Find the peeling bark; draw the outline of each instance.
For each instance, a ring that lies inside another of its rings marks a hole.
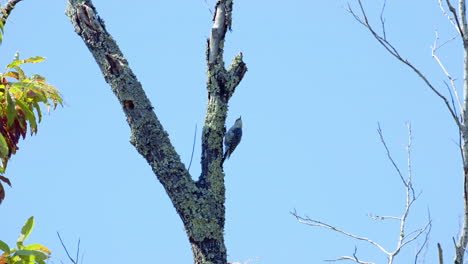
[[[207,50],[208,78],[207,84],[208,94],[208,102],[205,122],[202,137],[202,173],[198,181],[193,180],[170,141],[167,133],[159,121],[142,86],[130,68],[127,61],[112,37],[107,31],[104,22],[97,14],[91,0],[68,0],[66,12],[75,28],[76,33],[81,37],[97,62],[106,81],[111,87],[121,106],[131,130],[131,142],[140,154],[144,157],[163,186],[182,220],[192,248],[195,264],[227,264],[227,255],[224,243],[225,199],[224,173],[221,162],[223,151],[222,141],[225,134],[225,124],[229,100],[248,69],[242,59],[242,53],[236,56],[228,70],[225,69],[222,55],[226,30],[231,28],[232,0],[217,1],[215,15]]]

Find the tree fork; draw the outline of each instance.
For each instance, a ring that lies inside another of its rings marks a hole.
[[[213,25],[207,49],[208,81],[207,80],[208,100],[206,116],[202,136],[202,173],[198,181],[193,180],[170,141],[167,133],[159,121],[145,92],[113,38],[106,30],[104,22],[99,16],[91,0],[68,0],[66,12],[75,28],[76,33],[81,37],[97,62],[106,81],[111,87],[121,106],[131,130],[130,141],[146,160],[163,186],[182,220],[192,248],[195,264],[227,264],[227,256],[224,240],[225,209],[224,205],[225,197],[224,174],[221,162],[223,151],[222,143],[225,132],[225,124],[229,100],[248,69],[242,59],[242,53],[236,56],[228,69],[224,69],[223,49],[226,32],[231,27],[232,7],[232,0],[221,0],[217,2]]]

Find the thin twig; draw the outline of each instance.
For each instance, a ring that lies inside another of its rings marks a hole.
[[[429,227],[426,233],[423,243],[419,249],[418,250],[415,256],[415,260],[414,264],[418,264],[417,263],[419,256],[424,248],[425,248],[428,243],[429,239],[429,235],[432,229],[432,221],[429,213],[428,219]]]
[[[455,95],[458,105],[460,113],[461,112],[463,108],[462,106],[460,97],[455,83],[456,79],[452,77],[450,73],[449,73],[441,60],[437,54],[437,50],[444,46],[446,44],[452,41],[458,37],[459,36],[455,36],[445,42],[439,46],[438,45],[437,43],[439,39],[438,33],[439,32],[435,31],[435,35],[436,35],[434,43],[434,45],[432,48],[432,56],[437,62],[439,66],[442,70],[446,76],[449,81],[450,81],[452,90]],[[452,107],[454,111],[457,116],[456,109],[458,109],[452,106]]]
[[[386,5],[386,0],[384,0],[383,3],[383,4],[380,15],[381,27],[382,25],[383,38],[386,39],[386,33],[385,24],[384,13]]]
[[[367,242],[373,245],[386,254],[390,254],[388,251],[379,244],[376,242],[368,238],[360,236],[355,235],[348,232],[340,229],[336,227],[308,217],[303,217],[299,216],[296,212],[292,212],[291,214],[296,217],[296,218],[299,222],[300,223],[311,226],[316,226],[325,228],[330,229],[337,232],[353,238]]]
[[[193,143],[191,156],[188,168],[187,169],[189,172],[192,163],[193,157],[195,147],[196,139],[197,129],[197,125],[196,123],[195,129]]]
[[[415,201],[416,199],[415,193],[412,182],[412,165],[411,156],[412,138],[412,134],[411,123],[409,122],[407,122],[408,135],[407,154],[407,167],[408,167],[407,171],[408,177],[407,184],[411,191],[412,196],[413,200],[411,203]]]
[[[384,139],[382,130],[380,126],[380,123],[378,123],[378,127],[377,131],[380,137],[381,142],[383,145],[386,151],[387,156],[390,161],[397,172],[401,180],[406,187],[408,186],[406,181],[403,176],[402,173],[397,165],[394,160]]]
[[[68,257],[73,264],[77,264],[77,262],[72,258],[67,249],[58,231],[57,234],[61,243],[61,244],[65,251]]]
[[[207,1],[208,0],[204,0],[204,3],[207,8],[209,11],[211,15],[213,15],[213,11],[212,11],[210,6]]]
[[[377,216],[377,215],[375,216],[370,214],[367,216],[374,220],[381,220],[390,219],[397,220],[401,220],[401,217],[391,216]]]

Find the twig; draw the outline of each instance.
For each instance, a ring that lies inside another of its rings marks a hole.
[[[406,187],[407,187],[407,183],[402,174],[402,173],[392,157],[388,147],[384,139],[382,130],[380,126],[380,123],[378,123],[378,127],[377,131],[380,137],[381,142],[383,145],[386,151],[387,156],[390,161],[397,172],[401,180]]]
[[[213,11],[211,10],[210,6],[207,1],[208,0],[204,0],[204,3],[207,8],[209,11],[211,15],[213,15]]]
[[[389,216],[377,216],[377,215],[375,216],[370,214],[367,216],[374,220],[381,220],[390,219],[397,220],[401,220],[401,217]]]
[[[422,245],[421,246],[418,250],[415,256],[415,262],[413,263],[417,264],[418,259],[420,254],[424,248],[428,243],[429,239],[429,235],[432,229],[432,221],[430,215],[430,213],[428,219],[429,227],[427,231]]]
[[[77,264],[78,259],[76,259],[76,261],[71,257],[59,233],[58,231],[57,234],[62,246],[64,249],[68,257],[73,264]],[[79,246],[80,242],[78,242],[78,246],[77,255],[79,251]]]
[[[459,95],[456,87],[455,80],[447,70],[437,54],[436,55],[437,50],[444,46],[446,44],[452,41],[458,37],[459,36],[455,36],[445,42],[439,46],[438,47],[437,43],[439,39],[438,33],[439,32],[435,31],[435,35],[436,35],[434,43],[434,45],[432,48],[432,53],[431,51],[432,56],[437,62],[449,81],[450,81],[452,90],[455,95],[458,105],[460,111],[460,113],[463,109]],[[455,107],[453,107],[456,115],[456,111],[457,112]]]
[[[413,187],[412,180],[412,167],[411,154],[412,138],[412,134],[411,123],[410,122],[406,122],[407,127],[408,131],[408,135],[407,154],[407,171],[408,177],[407,184],[409,187],[411,191],[411,194],[413,198],[413,201],[416,200],[415,192]]]
[[[386,254],[390,254],[388,251],[379,244],[376,242],[368,238],[360,236],[355,235],[348,232],[340,229],[336,227],[308,217],[303,217],[299,216],[296,212],[292,212],[291,214],[296,217],[296,218],[300,223],[311,226],[316,226],[326,228],[337,232],[347,236],[353,238],[367,242],[373,245]]]
[[[386,5],[386,0],[384,0],[383,3],[383,4],[380,15],[381,27],[382,25],[383,38],[386,39],[385,21],[384,17],[384,13]]]
[[[187,169],[189,172],[192,163],[193,157],[195,147],[196,139],[197,129],[197,125],[196,123],[194,136],[192,150],[190,161]]]
[[[377,264],[373,262],[368,262],[360,260],[357,257],[357,247],[355,247],[355,250],[353,254],[353,257],[347,256],[342,256],[336,259],[332,260],[326,260],[324,261],[331,262],[335,262],[343,260],[350,260],[360,264]]]

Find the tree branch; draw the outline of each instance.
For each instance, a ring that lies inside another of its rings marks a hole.
[[[198,183],[201,187],[206,188],[210,186],[222,186],[218,183],[224,182],[224,173],[220,170],[214,169],[222,167],[223,146],[222,144],[225,133],[225,123],[227,115],[228,103],[247,70],[246,64],[243,61],[242,53],[239,53],[234,59],[228,70],[224,69],[223,48],[227,30],[231,28],[233,0],[219,0],[216,5],[210,37],[207,41],[207,58],[208,78],[207,82],[208,100],[207,111],[202,136],[202,172]],[[224,187],[217,190],[216,196],[224,202]]]
[[[439,0],[439,5],[443,13],[455,27],[456,29],[462,37],[463,40],[464,38],[464,33],[461,26],[460,21],[458,17],[456,9],[453,6],[450,1],[451,0],[446,0],[446,3],[449,9],[453,16],[453,18],[447,13],[443,7],[442,0]]]
[[[406,59],[402,57],[394,46],[385,38],[376,32],[372,26],[369,21],[361,0],[357,0],[361,11],[362,18],[353,11],[349,5],[347,11],[361,24],[368,29],[371,34],[379,43],[382,46],[393,56],[398,60],[413,70],[434,93],[444,102],[446,106],[460,130],[462,129],[462,125],[456,114],[452,108],[447,98],[438,91],[426,77],[422,72]]]
[[[439,264],[443,264],[444,263],[443,260],[443,251],[441,246],[440,243],[437,243],[438,251]]]
[[[442,43],[439,47],[437,43],[439,39],[438,33],[436,30],[435,34],[436,34],[434,45],[432,48],[432,56],[437,62],[451,84],[451,88],[454,94],[458,104],[459,109],[460,113],[463,109],[459,95],[456,87],[455,80],[447,70],[446,68],[436,53],[438,49],[442,47],[449,42],[454,40],[457,36],[454,37],[450,39],[443,43]],[[452,103],[452,109],[454,109],[456,115],[456,107],[455,109]],[[462,121],[463,123],[463,118]]]
[[[311,226],[316,226],[332,230],[358,240],[364,241],[374,246],[387,256],[388,264],[393,264],[395,258],[405,246],[419,238],[422,234],[426,233],[424,244],[427,242],[428,237],[432,224],[431,220],[422,228],[406,234],[406,223],[413,204],[417,198],[414,191],[412,180],[411,151],[412,137],[410,123],[407,124],[408,132],[407,157],[408,174],[406,179],[404,178],[402,173],[393,159],[385,141],[382,131],[379,124],[378,131],[381,141],[385,148],[387,153],[387,157],[391,162],[398,173],[400,179],[405,187],[406,195],[404,211],[401,217],[389,216],[369,216],[373,219],[377,219],[382,220],[387,219],[398,220],[400,224],[398,232],[399,234],[396,247],[394,251],[390,251],[386,249],[378,243],[366,237],[358,236],[323,222],[307,217],[301,217],[295,212],[290,213],[295,216],[299,223],[305,224]],[[359,260],[356,255],[356,250],[353,257],[348,256],[344,256],[331,261],[346,260],[350,260],[355,262],[364,264],[373,263]],[[421,249],[416,254],[415,258],[417,258]]]
[[[2,16],[0,19],[0,23],[4,26],[6,22],[6,21],[14,8],[15,8],[16,4],[20,2],[22,0],[9,0],[5,5],[5,6],[2,11]]]
[[[151,166],[173,201],[194,192],[195,186],[170,141],[168,135],[157,118],[152,106],[140,83],[130,68],[127,61],[112,37],[107,31],[103,20],[98,16],[95,8],[90,0],[69,0],[66,12],[75,27],[75,31],[82,38],[98,64],[107,83],[108,82],[122,107],[131,130],[131,142]]]
[[[343,230],[336,227],[320,221],[307,217],[303,217],[299,216],[296,212],[292,212],[291,214],[296,217],[299,223],[305,224],[305,225],[321,227],[332,230],[352,238],[363,241],[367,242],[372,245],[376,247],[387,255],[390,254],[385,248],[378,243],[368,238],[360,236],[355,235]]]

